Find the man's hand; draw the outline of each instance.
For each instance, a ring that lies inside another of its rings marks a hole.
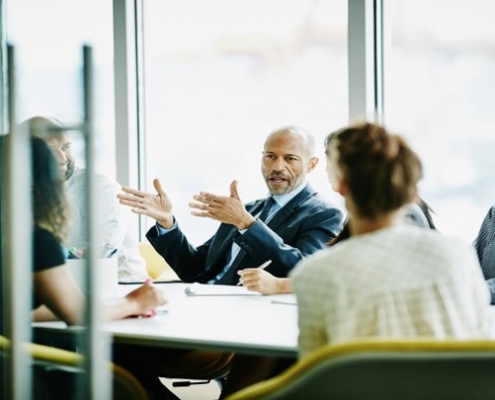
[[[172,208],[172,204],[169,198],[163,190],[158,179],[154,179],[153,184],[157,193],[157,194],[148,193],[127,187],[122,187],[122,189],[125,194],[118,194],[117,196],[121,204],[132,207],[131,212],[148,216],[154,219],[165,229],[170,229],[173,225],[173,218],[171,212]]]
[[[239,229],[247,229],[255,222],[255,218],[247,212],[237,190],[237,186],[238,182],[234,180],[230,186],[230,196],[219,196],[205,192],[201,192],[200,194],[193,197],[196,202],[189,203],[189,206],[194,209],[191,213],[196,216],[203,217],[207,217],[225,223],[234,225]]]
[[[291,293],[293,292],[291,278],[278,278],[270,274],[270,273],[259,268],[248,268],[237,272],[240,277],[240,283],[249,290],[258,292],[264,294],[274,294]]]

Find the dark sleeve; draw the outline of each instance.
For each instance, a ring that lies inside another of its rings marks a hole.
[[[167,262],[177,274],[182,281],[189,282],[194,282],[198,276],[206,271],[206,261],[210,247],[211,239],[202,245],[196,247],[191,244],[178,226],[165,234],[159,235],[155,226],[154,226],[147,231],[146,237],[155,249]]]
[[[33,244],[34,242],[33,267],[33,272],[39,272],[51,268],[65,264],[65,255],[63,248],[53,235],[53,234],[43,229],[36,229],[34,232]]]
[[[473,244],[475,248],[480,264],[482,271],[491,293],[491,300],[492,304],[495,303],[495,218],[495,205],[488,212],[484,219],[479,231],[478,235]]]
[[[298,216],[282,229],[271,230],[264,222],[258,220],[243,234],[235,237],[236,243],[249,254],[249,264],[244,267],[254,267],[270,259],[272,262],[266,270],[277,277],[286,277],[296,264],[304,258],[319,250],[326,248],[329,240],[335,237],[341,231],[343,222],[343,213],[336,208],[321,207],[318,211],[305,213]]]

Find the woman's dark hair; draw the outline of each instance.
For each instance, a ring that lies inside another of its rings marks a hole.
[[[48,230],[62,243],[65,237],[67,229],[69,215],[69,210],[66,197],[62,175],[58,164],[52,152],[46,143],[42,139],[31,137],[32,183],[32,197],[34,225]]]

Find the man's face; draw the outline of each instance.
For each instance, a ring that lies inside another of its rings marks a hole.
[[[50,138],[45,140],[45,141],[52,151],[58,163],[63,177],[67,180],[73,175],[75,164],[71,149],[72,145],[67,134],[62,134]]]
[[[287,132],[281,132],[271,136],[265,144],[262,160],[262,173],[264,178],[271,193],[277,195],[289,193],[300,186],[305,180],[307,173],[313,170],[319,160],[314,157],[310,158],[307,150],[301,137]]]

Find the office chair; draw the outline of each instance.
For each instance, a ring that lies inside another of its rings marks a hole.
[[[277,377],[251,386],[229,396],[226,400],[331,399],[360,400],[364,399],[397,400],[419,399],[424,400],[487,400],[495,398],[493,382],[495,367],[495,341],[448,341],[413,339],[411,340],[366,340],[334,345],[328,345],[318,349]]]
[[[80,354],[48,346],[31,343],[27,343],[26,349],[30,354],[32,358],[33,374],[33,398],[38,399],[57,399],[61,393],[72,393],[77,378],[83,371],[81,367],[84,357]],[[125,369],[113,363],[109,363],[112,372],[113,382],[113,398],[117,400],[147,400],[148,397],[144,389],[136,378],[129,372]],[[0,336],[0,362],[3,363],[5,357],[8,357],[8,349],[10,342],[7,338]]]
[[[153,279],[159,281],[169,281],[180,280],[176,274],[173,270],[168,264],[155,250],[151,244],[143,242],[139,242],[139,250],[146,263],[146,268],[149,276]]]

